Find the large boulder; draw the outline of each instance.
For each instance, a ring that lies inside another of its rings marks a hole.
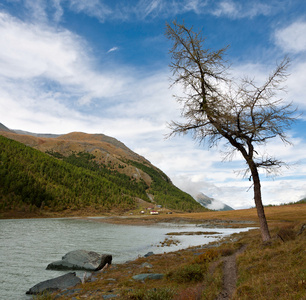
[[[50,263],[47,267],[47,269],[58,270],[80,270],[97,271],[103,268],[107,264],[111,264],[112,256],[106,254],[102,255],[92,251],[78,250],[69,252],[63,256],[61,260]]]
[[[53,291],[58,291],[74,287],[75,286],[80,283],[81,283],[81,278],[77,277],[75,272],[71,272],[64,275],[48,280],[39,283],[34,286],[27,291],[26,294],[37,294],[42,293],[46,291],[55,292]]]

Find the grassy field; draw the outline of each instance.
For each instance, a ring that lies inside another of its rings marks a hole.
[[[117,295],[116,299],[153,299],[165,300],[170,299],[186,300],[209,299],[224,299],[218,297],[224,289],[224,275],[223,262],[228,258],[233,256],[240,249],[246,249],[235,257],[237,272],[237,279],[235,289],[230,299],[306,299],[306,229],[301,233],[302,224],[306,224],[306,204],[266,207],[266,214],[273,239],[269,244],[264,245],[261,240],[260,232],[257,228],[244,233],[236,234],[224,240],[221,245],[213,245],[186,249],[181,251],[150,256],[146,258],[141,257],[134,261],[119,265],[112,266],[101,273],[95,275],[95,281],[89,282],[75,288],[80,289],[72,295],[67,294],[58,299],[104,299],[103,296]],[[129,224],[144,222],[173,221],[192,221],[196,223],[224,221],[225,225],[233,224],[232,221],[257,221],[256,211],[254,209],[237,211],[163,215],[143,218],[134,215],[124,219]],[[164,275],[162,279],[138,281],[131,277],[143,273],[155,273]],[[113,218],[108,221],[123,222],[122,218]],[[45,296],[36,299],[53,299],[53,296]]]

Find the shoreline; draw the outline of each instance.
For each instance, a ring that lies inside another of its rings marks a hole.
[[[192,264],[199,255],[205,255],[211,251],[218,251],[221,256],[239,248],[243,244],[249,245],[239,266],[239,272],[244,280],[238,284],[238,293],[244,293],[243,287],[247,285],[253,286],[250,280],[245,276],[254,265],[253,256],[260,266],[264,254],[277,266],[267,270],[265,263],[261,266],[262,270],[251,275],[260,278],[266,274],[270,278],[274,277],[283,278],[283,274],[292,269],[292,262],[298,259],[303,261],[300,255],[304,249],[303,239],[305,235],[295,236],[294,240],[284,241],[277,237],[281,228],[293,228],[297,233],[306,217],[306,204],[300,204],[277,207],[267,207],[266,214],[273,237],[271,245],[262,245],[259,230],[250,230],[246,232],[237,233],[209,243],[177,250],[171,250],[166,253],[157,253],[147,258],[139,256],[131,261],[117,263],[105,273],[98,275],[97,282],[88,282],[80,287],[80,291],[73,296],[95,296],[109,295],[108,290],[113,290],[116,295],[131,291],[157,289],[171,285],[171,279],[166,278],[154,283],[149,281],[144,284],[132,280],[132,276],[144,273],[161,273],[168,274],[181,270],[180,265]],[[146,225],[162,223],[185,225],[183,224],[201,224],[205,223],[221,225],[238,225],[242,227],[256,227],[257,216],[254,209],[226,212],[192,213],[152,216],[124,215],[73,216],[55,217],[57,219],[77,219],[94,222],[103,222],[111,224],[136,225]],[[222,270],[219,266],[213,280],[221,278]],[[300,276],[299,264],[294,271],[295,276]],[[148,269],[141,265],[149,262],[153,267]],[[281,289],[280,285],[272,282],[268,284]],[[208,280],[205,284],[209,286],[213,283]],[[191,284],[192,288],[197,289],[196,285]],[[101,285],[107,289],[101,291]],[[288,259],[288,252],[293,256]],[[182,290],[189,288],[191,286],[185,286]],[[202,228],[198,231],[205,231],[205,227]],[[166,246],[160,249],[171,249]],[[285,255],[277,257],[281,252]],[[216,286],[216,290],[220,290],[220,286]],[[276,268],[280,271],[275,275]],[[181,289],[174,286],[178,291]],[[303,286],[299,283],[301,290]],[[295,283],[291,284],[296,288]],[[288,264],[283,264],[288,260]],[[72,299],[66,297],[62,299]],[[296,291],[292,288],[291,292]]]
[[[251,230],[258,229],[256,228],[251,228],[245,231],[242,231],[225,236],[215,241],[192,246],[187,246],[184,248],[175,250],[171,249],[162,253],[156,253],[149,251],[147,254],[143,255],[138,254],[137,258],[123,262],[111,264],[101,271],[94,272],[89,276],[90,280],[85,280],[82,285],[75,288],[71,288],[72,294],[68,293],[69,299],[74,299],[85,292],[86,298],[91,294],[91,290],[95,291],[96,289],[91,286],[95,286],[95,282],[99,282],[102,284],[103,281],[109,284],[117,281],[113,277],[113,273],[121,272],[119,273],[125,273],[119,276],[124,277],[128,275],[121,270],[129,271],[126,273],[135,274],[146,272],[145,274],[154,274],[155,265],[158,265],[162,260],[173,259],[173,257],[188,256],[196,256],[204,253],[208,250],[213,251],[227,244],[236,243],[247,233]],[[101,297],[107,296],[114,292],[114,298],[122,299],[120,294],[124,289],[120,288],[112,289],[105,291],[98,289],[97,290]],[[67,292],[60,291],[52,294],[52,297],[59,297],[59,299],[67,299]],[[149,282],[146,280],[141,281],[141,285],[148,283]],[[171,248],[171,245],[167,245],[163,248]],[[166,275],[164,272],[157,275]],[[136,282],[134,279],[134,284],[138,287]]]
[[[191,212],[192,213],[175,212],[168,214],[162,213],[158,215],[144,215],[137,213],[126,212],[125,214],[116,212],[108,213],[95,212],[88,210],[75,212],[67,211],[59,213],[50,213],[52,212],[30,214],[19,212],[0,213],[0,220],[36,219],[66,219],[79,219],[90,220],[96,222],[102,222],[111,224],[134,225],[139,225],[137,226],[163,223],[192,224],[202,224],[206,223],[210,226],[230,227],[237,228],[250,226],[259,226],[257,212],[255,208],[225,211]],[[296,211],[306,216],[306,203],[296,204],[276,206],[271,206],[265,207],[265,214],[269,225],[279,225],[283,224],[283,220],[294,219],[296,218]]]

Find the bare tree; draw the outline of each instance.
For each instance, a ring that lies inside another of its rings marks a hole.
[[[192,132],[194,140],[207,141],[212,146],[218,144],[219,140],[224,140],[229,149],[226,154],[230,157],[234,152],[239,152],[245,160],[250,177],[253,182],[254,196],[263,242],[271,240],[262,202],[259,168],[265,168],[269,173],[285,164],[269,155],[260,155],[256,147],[264,145],[273,138],[278,137],[285,143],[289,143],[285,133],[295,119],[294,114],[295,110],[291,104],[285,104],[283,100],[277,96],[283,89],[282,84],[287,78],[286,70],[290,61],[286,57],[262,85],[257,85],[253,79],[245,78],[237,84],[228,77],[228,64],[224,58],[227,47],[215,51],[204,48],[205,39],[202,34],[175,21],[166,25],[166,36],[173,44],[170,52],[172,60],[170,66],[173,73],[173,85],[177,84],[184,87],[184,96],[174,96],[182,105],[182,115],[185,121],[181,123],[172,121],[169,126],[172,130],[171,135]]]

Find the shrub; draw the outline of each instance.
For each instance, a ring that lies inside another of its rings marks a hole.
[[[288,226],[286,227],[282,227],[278,232],[277,236],[284,242],[288,241],[293,240],[296,238],[296,233],[293,229],[292,226]]]
[[[186,265],[168,273],[166,276],[167,278],[175,281],[178,283],[198,282],[203,280],[207,269],[207,266],[203,267],[203,265],[197,264],[193,264],[189,265]]]
[[[219,251],[215,249],[210,249],[205,252],[206,253],[201,254],[195,258],[194,262],[198,264],[205,264],[219,257]]]
[[[173,289],[167,288],[153,288],[155,289],[145,290],[137,290],[128,295],[127,299],[132,300],[172,300],[175,294],[175,292]]]

